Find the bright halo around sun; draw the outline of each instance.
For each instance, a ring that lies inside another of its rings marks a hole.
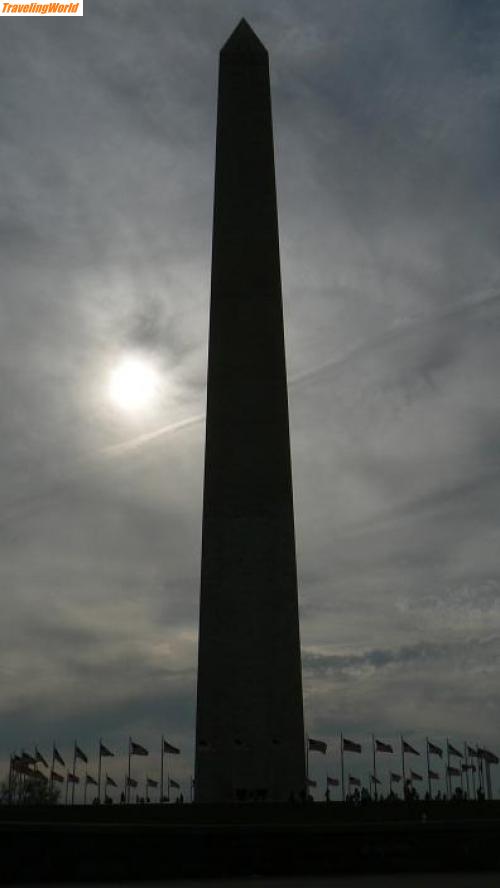
[[[110,374],[108,390],[109,396],[115,407],[132,414],[142,412],[152,407],[159,397],[160,393],[160,376],[153,363],[144,358],[128,356],[122,359],[113,369]]]

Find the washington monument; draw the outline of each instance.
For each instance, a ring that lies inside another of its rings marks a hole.
[[[290,449],[268,53],[247,22],[242,20],[220,52],[219,76],[204,491],[195,778],[196,802],[226,802],[245,800],[285,801],[305,790],[305,764],[303,710]]]

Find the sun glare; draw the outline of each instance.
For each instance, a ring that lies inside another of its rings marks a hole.
[[[115,367],[110,374],[108,391],[110,399],[114,405],[124,411],[132,413],[141,411],[153,405],[159,396],[160,388],[160,377],[153,364],[144,359],[135,357],[128,357],[121,360]]]

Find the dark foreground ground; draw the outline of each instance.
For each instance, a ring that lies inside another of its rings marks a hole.
[[[364,875],[360,876],[342,875],[327,877],[272,878],[260,877],[248,877],[239,879],[197,880],[138,882],[119,883],[124,888],[191,888],[498,888],[498,873],[472,873],[468,874],[454,873],[421,873],[423,874]],[[110,883],[87,883],[60,883],[59,888],[65,888],[71,884],[71,888],[104,888]],[[32,883],[24,888],[40,888],[40,883]]]
[[[0,838],[1,882],[8,883],[135,881],[142,884],[150,879],[217,878],[261,877],[304,877],[298,882],[283,881],[281,885],[305,888],[316,883],[312,877],[335,876],[335,888],[342,884],[340,878],[395,873],[418,874],[413,881],[396,877],[391,882],[404,888],[417,885],[481,886],[479,873],[484,873],[482,885],[500,885],[500,802],[421,803],[378,804],[356,809],[340,803],[306,805],[146,806],[14,808],[0,807]],[[386,875],[379,881],[358,881],[367,888],[390,884]],[[450,881],[452,871],[464,874],[462,881]],[[352,878],[344,883],[355,887]],[[496,873],[492,882],[487,873]],[[468,872],[473,880],[463,880]]]

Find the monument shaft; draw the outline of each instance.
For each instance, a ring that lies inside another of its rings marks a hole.
[[[268,54],[248,24],[242,21],[221,51],[219,79],[204,493],[195,777],[195,800],[202,802],[230,801],[245,797],[284,800],[304,789],[305,779],[303,711],[289,430]]]

